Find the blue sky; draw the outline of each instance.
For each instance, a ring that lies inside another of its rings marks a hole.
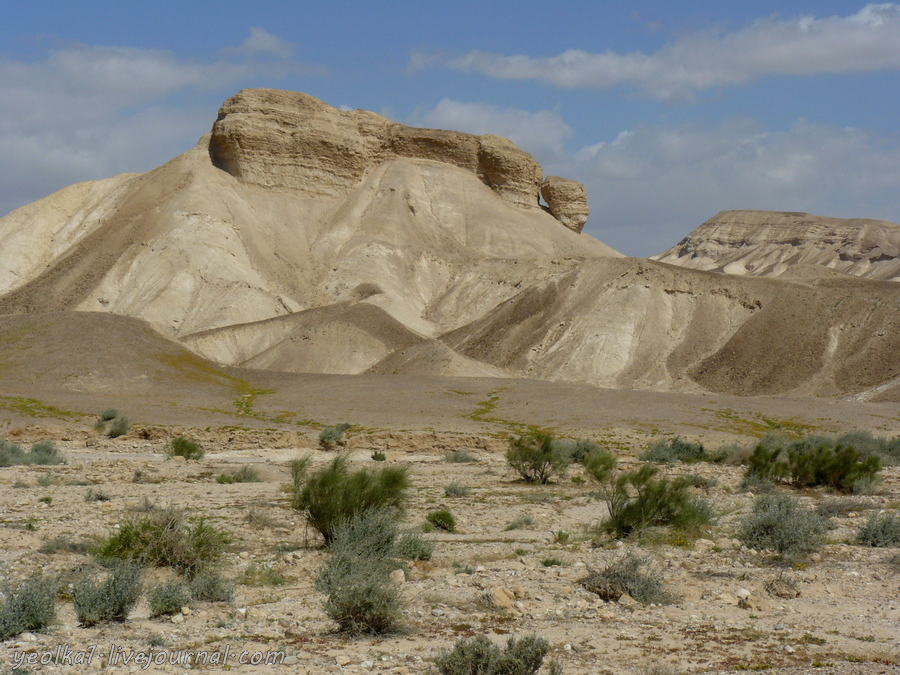
[[[900,219],[900,3],[724,1],[539,2],[206,2],[9,1],[0,24],[0,214],[75,182],[153,168],[193,146],[211,126],[221,101],[242,88],[266,86],[307,92],[333,105],[374,110],[402,123],[508,136],[539,159],[546,171],[585,182],[592,214],[585,230],[629,255],[650,255],[664,250],[719,210],[741,208],[803,211],[830,216]]]

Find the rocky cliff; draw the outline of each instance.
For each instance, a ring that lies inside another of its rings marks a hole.
[[[900,225],[881,220],[828,218],[804,213],[736,210],[721,212],[697,228],[675,246],[653,258],[659,261],[696,269],[717,271],[741,275],[770,276],[823,275],[831,271],[875,279],[900,281]]]

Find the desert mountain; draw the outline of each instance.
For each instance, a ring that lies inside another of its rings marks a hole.
[[[551,379],[621,388],[761,394],[786,392],[894,400],[900,395],[900,287],[893,283],[844,276],[777,279],[717,274],[622,256],[580,230],[589,215],[583,185],[545,175],[533,157],[500,137],[405,127],[366,111],[341,111],[302,93],[247,89],[225,102],[211,131],[195,148],[154,171],[72,186],[0,219],[0,315],[60,316],[70,312],[96,312],[142,320],[163,337],[216,364],[298,373],[390,374]]]
[[[719,271],[731,274],[763,276],[793,276],[828,275],[830,271],[875,279],[900,281],[900,225],[881,220],[828,218],[804,213],[738,210],[721,212],[697,228],[675,246],[658,255],[653,259],[695,269]]]

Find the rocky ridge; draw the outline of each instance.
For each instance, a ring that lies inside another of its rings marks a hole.
[[[738,275],[769,276],[826,276],[833,272],[883,280],[900,281],[900,225],[880,220],[831,218],[795,212],[782,212],[736,210],[721,212],[704,223],[673,247],[652,258],[659,261],[696,269],[717,271]]]

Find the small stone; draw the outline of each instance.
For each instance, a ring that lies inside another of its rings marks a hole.
[[[778,631],[780,631],[785,630],[785,626],[781,623],[777,623],[773,628],[773,630]]]
[[[640,603],[633,598],[629,594],[624,594],[616,601],[621,605],[627,607],[634,607],[639,605]]]
[[[436,617],[439,617],[444,615],[445,614],[444,610],[443,610],[439,608],[435,608],[431,610],[431,614]]]
[[[753,594],[749,590],[744,588],[740,588],[736,593],[736,597],[739,599],[744,599],[748,598]]]
[[[406,579],[404,569],[398,569],[391,572],[389,576],[390,580],[395,583],[400,584],[404,583]]]
[[[174,624],[180,624],[184,622],[184,616],[181,614],[177,614],[173,616],[172,615],[171,622]]]
[[[191,615],[192,611],[188,606],[182,606],[181,611],[182,615],[187,616]]]
[[[21,640],[28,642],[36,642],[38,638],[36,635],[30,632],[25,632],[19,635]]]

